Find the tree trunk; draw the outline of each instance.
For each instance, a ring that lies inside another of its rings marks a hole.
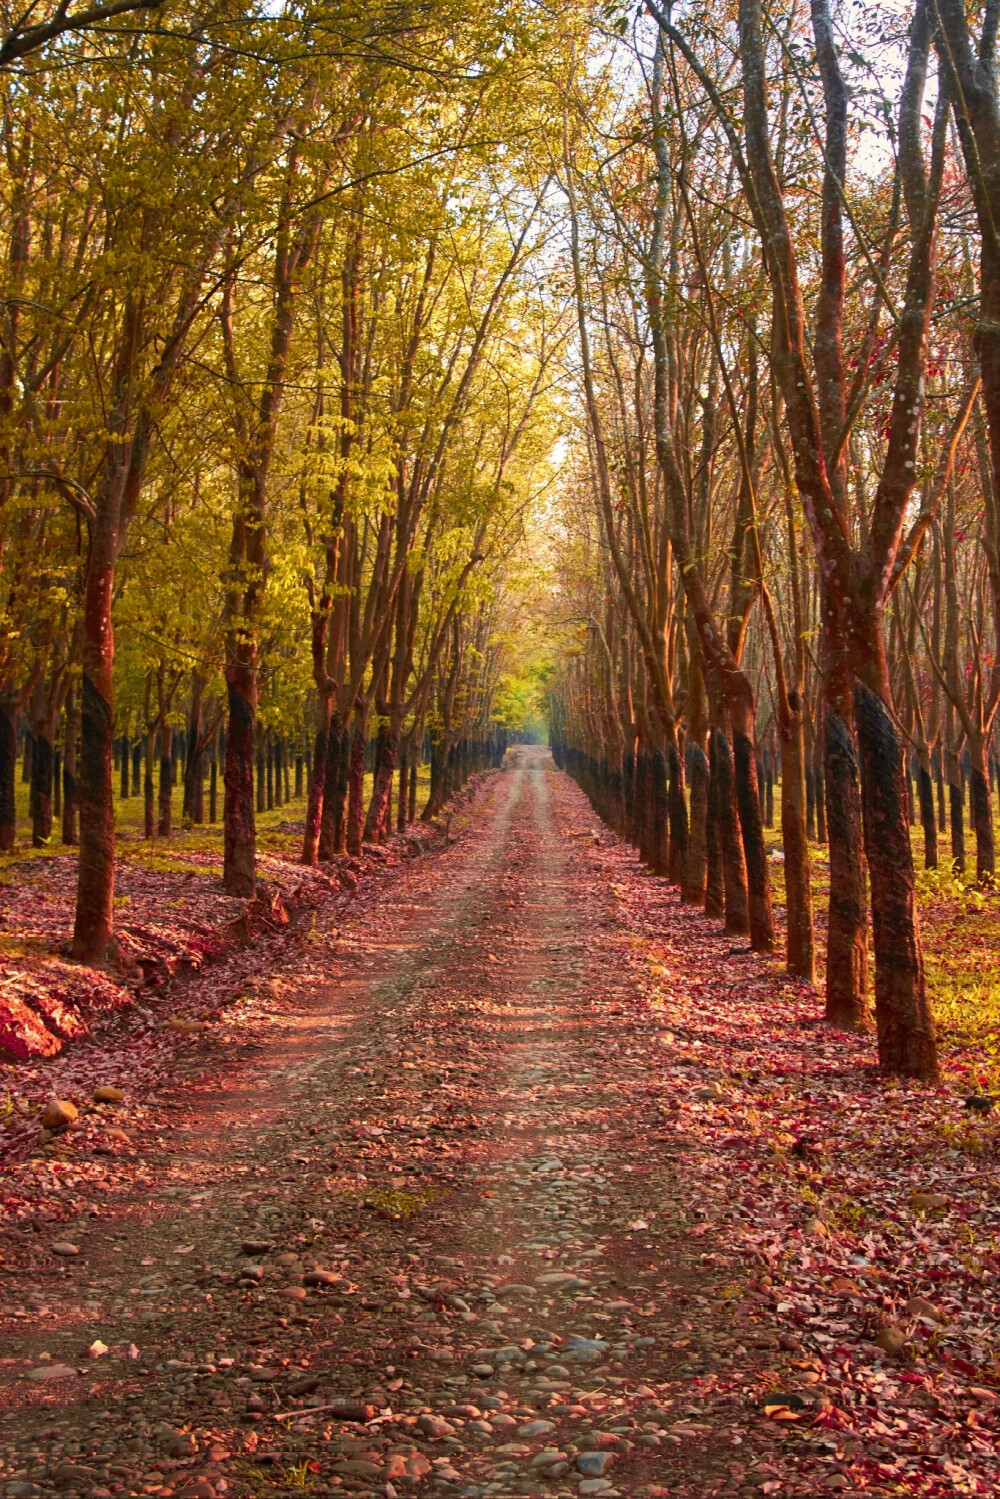
[[[957,750],[949,748],[946,757],[949,803],[949,816],[952,869],[954,874],[964,874],[966,865],[964,827],[964,803],[960,760]]]
[[[873,936],[876,962],[875,1005],[880,1067],[887,1073],[931,1080],[938,1077],[935,1031],[927,996],[916,909],[914,873],[907,815],[907,791],[904,759],[898,736],[882,698],[857,680],[854,696],[862,777],[865,847],[871,876]]]
[[[709,774],[707,758],[700,744],[694,744],[691,748],[689,785],[690,791],[690,818],[687,854],[682,889],[683,898],[694,904],[700,904],[705,900],[708,854],[707,845],[708,792]]]
[[[746,871],[750,944],[754,952],[773,953],[775,941],[769,874],[766,855],[754,741],[752,735],[734,725],[733,738],[734,760],[734,780]]]
[[[362,852],[363,840],[365,762],[366,753],[367,703],[355,706],[353,729],[350,750],[346,844],[348,854],[356,856]]]
[[[718,759],[714,743],[714,731],[709,737],[708,781],[706,815],[706,885],[704,903],[705,916],[711,919],[723,919],[725,914],[725,887],[719,803],[721,792]]]
[[[379,744],[373,788],[363,833],[364,840],[374,842],[382,841],[388,814],[392,783],[398,754],[398,737],[387,722],[379,726]]]
[[[431,746],[430,765],[430,785],[427,802],[421,813],[421,821],[430,821],[436,816],[444,801],[444,773],[446,748],[442,741],[434,741]]]
[[[736,798],[733,756],[728,738],[718,726],[712,732],[713,767],[717,777],[716,817],[721,856],[725,909],[725,931],[732,935],[749,934],[749,915],[746,868]]]
[[[306,866],[313,867],[317,864],[320,836],[324,806],[324,791],[326,780],[330,715],[330,706],[328,702],[322,706],[321,725],[315,736],[313,756],[313,766],[307,805],[301,862]]]
[[[218,772],[218,754],[217,743],[218,735],[213,735],[210,768],[209,823],[214,826],[217,820]]]
[[[683,897],[689,898],[684,891],[689,835],[689,828],[685,790],[684,761],[675,742],[668,742],[667,753],[669,853],[669,877],[674,884],[681,888]]]
[[[262,813],[267,810],[266,789],[265,744],[263,732],[258,731],[256,735],[256,746],[255,755],[256,771],[254,782],[256,805],[256,813]]]
[[[407,818],[408,761],[409,755],[409,744],[407,738],[401,738],[400,743],[398,769],[398,796],[396,825],[398,833],[405,832]]]
[[[159,837],[169,839],[172,833],[173,745],[173,732],[171,727],[163,722],[160,732],[159,784],[158,805],[158,820],[157,833]]]
[[[241,670],[235,662],[227,674],[227,696],[228,716],[224,786],[224,887],[229,894],[248,899],[253,898],[255,890],[254,734],[256,689],[255,672],[250,668]]]
[[[113,933],[115,846],[113,786],[113,689],[114,643],[112,604],[119,515],[126,470],[123,462],[109,463],[92,536],[84,595],[79,770],[80,846],[72,955],[78,961],[89,964],[101,963],[110,955]]]
[[[805,738],[800,713],[795,722],[781,731],[781,827],[785,876],[787,936],[786,968],[789,974],[813,984],[815,980],[815,951],[809,854],[806,827]]]
[[[864,1028],[868,1023],[867,993],[868,969],[865,872],[862,861],[863,836],[857,760],[848,722],[828,704],[824,718],[824,777],[827,789],[827,829],[829,841],[830,885],[825,1014],[828,1022],[841,1029]]]
[[[995,863],[991,800],[987,764],[987,745],[985,739],[980,739],[969,745],[971,756],[970,795],[970,818],[976,837],[977,883],[984,886],[990,886],[994,883]]]
[[[36,848],[46,847],[50,842],[52,833],[53,749],[51,722],[36,722],[33,728],[34,740],[32,764],[31,797],[32,819],[32,845]]]
[[[148,730],[145,739],[144,796],[144,838],[151,841],[155,836],[155,786],[153,772],[156,736],[156,729]]]
[[[13,697],[9,692],[0,692],[0,852],[13,848],[16,835],[16,774],[17,740],[15,721],[15,709]]]
[[[814,781],[816,840],[821,843],[826,843],[828,839],[827,788],[827,775],[824,757],[823,753],[818,753],[815,766]]]
[[[937,824],[934,801],[934,792],[928,751],[924,749],[919,753],[917,772],[920,815],[924,838],[925,867],[931,869],[938,868],[938,853]]]
[[[319,778],[321,803],[319,833],[317,849],[319,861],[327,861],[332,858],[335,852],[342,851],[340,828],[342,817],[342,805],[338,794],[342,778],[342,762],[344,751],[344,727],[339,709],[333,708],[325,736],[326,752],[325,763],[320,773],[318,765],[314,772],[314,783]]]
[[[665,877],[669,875],[669,832],[666,758],[660,746],[655,746],[650,756],[650,781],[652,818],[651,823],[652,840],[650,866],[655,874]]]
[[[68,846],[76,846],[78,839],[78,814],[77,761],[79,726],[79,715],[75,682],[71,681],[67,691],[65,706],[63,766],[62,842]]]

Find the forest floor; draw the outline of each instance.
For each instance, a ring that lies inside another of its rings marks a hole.
[[[186,1496],[349,1493],[373,1495],[934,1495],[998,1493],[1000,1207],[995,1120],[964,1108],[964,1089],[889,1085],[876,1076],[872,1041],[827,1030],[817,995],[731,943],[638,864],[541,750],[519,750],[478,785],[447,839],[419,857],[384,863],[352,898],[320,902],[313,920],[248,953],[240,998],[199,1031],[160,1030],[152,1052],[138,1035],[70,1048],[50,1063],[52,1090],[81,1104],[80,1127],[41,1145],[13,1131],[0,1184],[4,1223],[0,1293],[0,1493]],[[99,1085],[121,1088],[118,1104],[86,1104]]]

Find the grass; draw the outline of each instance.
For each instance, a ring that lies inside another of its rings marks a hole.
[[[974,884],[975,836],[966,828],[966,877],[951,873],[948,835],[939,838],[939,869],[925,870],[923,830],[917,825],[911,828],[919,915],[927,980],[939,1033],[943,1065],[949,1079],[973,1091],[1000,1094],[1000,892],[982,891]],[[826,846],[815,842],[810,845],[814,913],[824,914],[830,896]],[[774,899],[784,903],[784,865],[779,861],[770,862]],[[768,850],[781,848],[780,826],[764,832]],[[822,990],[825,932],[818,931],[819,986]],[[993,830],[1000,850],[1000,821]]]
[[[221,820],[222,788],[220,783],[218,804],[220,821],[187,830],[176,825],[169,840],[143,838],[144,806],[142,794],[122,799],[119,794],[119,776],[115,773],[114,796],[118,859],[140,864],[153,872],[205,874],[205,863],[195,863],[192,856],[209,856],[221,864],[223,829]],[[24,861],[48,859],[71,851],[59,841],[61,824],[54,818],[54,837],[46,849],[31,848],[27,784],[20,780],[20,764],[16,783],[18,844],[12,852],[0,855],[0,885],[25,881]],[[256,813],[257,843],[259,851],[296,861],[301,848],[301,831],[287,831],[285,824],[302,824],[308,803],[304,794],[275,809]],[[429,792],[430,766],[425,764],[418,769],[418,808],[422,806]],[[175,821],[179,825],[182,800],[182,786],[174,789],[173,810]],[[365,800],[370,796],[374,778],[369,773],[365,779]],[[205,804],[208,810],[208,792],[206,783]],[[21,866],[14,875],[13,866]]]

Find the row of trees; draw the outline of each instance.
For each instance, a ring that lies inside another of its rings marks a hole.
[[[915,1],[906,12],[835,10],[828,0],[774,14],[758,0],[740,0],[732,13],[696,3],[675,14],[649,0],[643,21],[619,27],[642,87],[626,100],[582,68],[566,97],[561,178],[569,213],[567,264],[577,311],[581,424],[563,510],[561,606],[568,630],[553,707],[557,753],[652,866],[763,953],[777,944],[760,798],[761,718],[778,729],[789,973],[810,981],[816,975],[806,785],[822,809],[830,876],[826,963],[827,1018],[841,1027],[867,1024],[870,912],[879,1057],[886,1072],[935,1078],[936,1038],[922,960],[909,822],[907,758],[915,753],[927,863],[938,862],[932,756],[949,784],[952,858],[964,863],[962,757],[968,764],[978,879],[990,882],[995,867],[988,764],[1000,692],[1000,252],[996,240],[1000,147],[995,8]]]
[[[556,416],[551,383],[566,331],[536,274],[545,239],[545,160],[533,70],[557,40],[530,6],[268,6],[181,4],[53,11],[49,28],[13,27],[4,53],[0,366],[0,849],[13,842],[16,720],[25,713],[33,736],[33,813],[40,841],[48,837],[56,743],[79,816],[79,878],[72,952],[87,963],[114,956],[114,740],[139,736],[170,772],[171,738],[182,718],[193,820],[211,743],[224,734],[224,882],[233,895],[255,892],[254,764],[261,741],[311,729],[312,757],[303,859],[307,864],[385,833],[394,773],[404,782],[427,735],[431,743],[431,816],[455,780],[494,754],[524,580],[512,564],[535,493],[546,485]],[[374,792],[364,804],[365,757],[375,739]]]

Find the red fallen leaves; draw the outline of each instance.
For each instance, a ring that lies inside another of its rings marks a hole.
[[[969,1124],[962,1097],[945,1089],[888,1084],[878,1076],[872,1038],[834,1032],[823,1024],[820,997],[752,955],[730,953],[730,941],[698,911],[681,906],[668,886],[640,871],[631,853],[609,837],[595,853],[626,928],[626,962],[647,1000],[661,1090],[633,1103],[648,1129],[677,1144],[679,1192],[688,1209],[687,1236],[715,1240],[703,1263],[743,1265],[757,1281],[736,1300],[784,1348],[795,1346],[810,1358],[824,1401],[807,1419],[768,1418],[775,1450],[770,1492],[804,1497],[827,1491],[830,1477],[842,1474],[844,1492],[888,1491],[926,1496],[995,1493],[1000,1430],[1000,1320],[994,1288],[1000,1133],[988,1119]],[[915,1296],[940,1305],[948,1323],[929,1328],[905,1312]],[[899,1322],[906,1334],[899,1356],[891,1357],[873,1341],[880,1325]],[[880,1449],[831,1466],[847,1443]],[[942,1205],[929,1213],[913,1205],[931,1194]],[[955,1149],[974,1128],[976,1150]]]
[[[261,881],[256,900],[238,901],[220,891],[216,857],[197,852],[177,856],[179,871],[149,869],[125,856],[118,870],[117,970],[114,974],[85,969],[66,961],[75,897],[76,857],[69,855],[13,866],[0,890],[0,929],[11,933],[20,950],[0,959],[0,1052],[19,1061],[56,1056],[65,1043],[89,1034],[95,1014],[127,1006],[148,990],[167,987],[174,974],[196,973],[236,943],[250,944],[289,926],[295,907],[312,906],[331,895],[330,881],[323,875],[307,875],[293,862],[264,854],[260,863],[268,878]],[[160,860],[176,856],[167,851]]]
[[[182,849],[181,872],[153,870],[123,857],[119,872],[118,939],[127,972],[113,976],[68,963],[59,953],[71,932],[76,860],[69,855],[27,862],[24,881],[0,885],[0,932],[15,932],[20,951],[0,953],[0,1027],[7,1017],[6,1040],[0,1048],[0,1114],[0,1166],[19,1171],[21,1192],[6,1202],[7,1217],[56,1221],[80,1206],[74,1188],[89,1198],[104,1189],[105,1167],[95,1160],[25,1160],[37,1140],[41,1110],[53,1094],[88,1108],[96,1085],[120,1085],[127,1093],[129,1134],[144,1112],[134,1104],[174,1075],[179,1050],[243,1044],[250,1030],[281,1009],[280,980],[283,964],[309,941],[309,923],[284,922],[281,915],[323,907],[324,919],[336,918],[354,899],[343,892],[339,864],[308,872],[292,859],[265,852],[259,855],[261,895],[250,943],[228,939],[224,928],[246,904],[222,893],[215,856]],[[442,838],[442,830],[434,826],[343,862],[364,900],[374,896],[399,863],[425,852]],[[92,1110],[86,1117],[95,1155],[134,1154],[137,1147]],[[325,971],[316,982],[339,976]]]

